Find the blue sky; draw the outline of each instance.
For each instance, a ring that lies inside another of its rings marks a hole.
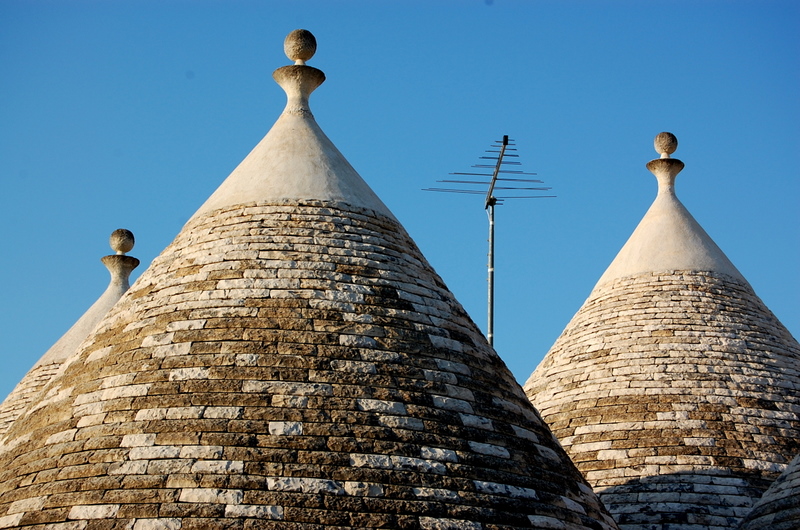
[[[310,98],[317,122],[402,223],[475,321],[485,329],[487,221],[481,197],[422,192],[452,172],[468,171],[493,141],[507,134],[516,140],[524,170],[538,173],[558,198],[511,202],[497,208],[497,270],[496,349],[520,381],[524,381],[572,317],[656,196],[655,179],[643,166],[656,155],[651,144],[656,133],[671,130],[680,140],[675,156],[687,163],[676,184],[679,198],[755,288],[756,292],[796,337],[800,335],[800,184],[796,159],[800,145],[800,4],[795,1],[426,1],[84,1],[56,2],[4,0],[0,5],[0,272],[4,285],[0,316],[4,369],[0,375],[0,394],[6,395],[36,361],[104,291],[109,278],[98,258],[109,253],[108,236],[115,228],[130,228],[138,240],[132,255],[142,259],[136,278],[176,235],[184,223],[265,134],[285,106],[284,94],[271,78],[271,71],[289,63],[281,48],[286,33],[300,27],[315,33],[319,50],[309,64],[326,72],[327,80]]]

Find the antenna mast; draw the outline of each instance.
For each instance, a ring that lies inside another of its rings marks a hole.
[[[485,201],[485,209],[487,212],[489,223],[489,237],[488,262],[487,266],[488,274],[487,280],[488,288],[487,321],[487,338],[489,345],[493,346],[494,332],[494,274],[495,276],[494,261],[495,231],[495,219],[494,212],[497,201],[493,194],[494,190],[508,144],[508,135],[504,135],[497,161],[487,193]]]
[[[520,176],[537,175],[517,170],[504,169],[503,165],[511,165],[520,166],[521,162],[505,160],[508,158],[517,158],[519,154],[511,154],[506,151],[516,151],[513,144],[508,135],[504,135],[502,141],[495,142],[490,150],[485,151],[493,155],[480,157],[486,160],[496,160],[496,164],[476,164],[471,167],[485,169],[493,169],[493,173],[451,173],[451,175],[490,177],[490,181],[454,180],[441,180],[436,182],[456,184],[488,185],[484,205],[489,221],[488,277],[487,338],[489,345],[493,346],[494,340],[494,326],[495,270],[494,266],[495,228],[495,219],[494,210],[496,205],[501,205],[505,199],[551,198],[555,195],[519,195],[524,191],[549,191],[551,187],[522,187],[522,183],[543,183],[543,180],[501,177],[501,173]],[[427,188],[423,191],[431,191],[453,193],[478,194],[484,195],[482,191],[475,189],[445,188]],[[494,196],[495,190],[503,190],[508,196],[498,197]],[[513,183],[508,186],[497,186],[498,181]]]

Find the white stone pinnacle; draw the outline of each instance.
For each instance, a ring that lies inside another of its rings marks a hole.
[[[304,64],[313,54],[316,44],[314,37],[307,30],[295,30],[287,38],[284,46],[287,56],[298,64],[278,68],[272,76],[287,94],[287,103],[284,111],[268,133],[192,217],[196,218],[217,209],[258,202],[282,203],[303,200],[318,200],[344,203],[357,207],[370,209],[394,219],[390,211],[370,188],[316,123],[309,106],[309,95],[326,80],[322,71]]]
[[[54,362],[61,362],[74,353],[82,342],[95,328],[102,319],[130,287],[129,280],[130,274],[139,265],[139,260],[123,254],[134,247],[134,236],[131,231],[124,229],[117,229],[111,235],[109,240],[111,248],[117,253],[112,255],[104,256],[101,260],[108,270],[110,275],[110,283],[104,292],[98,299],[83,315],[45,354],[38,362],[36,366]]]
[[[677,148],[677,139],[673,134],[664,132],[656,136],[654,145],[661,158],[652,160],[646,166],[656,176],[658,183],[657,197],[633,233],[598,282],[598,286],[613,280],[645,273],[675,271],[714,272],[725,274],[747,283],[741,274],[677,198],[674,188],[675,178],[684,167],[683,161],[669,157]]]

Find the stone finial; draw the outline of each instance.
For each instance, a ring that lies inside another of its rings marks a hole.
[[[661,132],[655,137],[654,146],[657,153],[659,153],[661,158],[670,158],[670,155],[676,151],[678,144],[676,136],[669,132]]]
[[[110,246],[116,254],[103,257],[101,260],[108,269],[111,275],[111,285],[121,289],[119,293],[120,297],[129,287],[129,277],[132,271],[139,265],[140,261],[136,258],[124,254],[134,248],[135,240],[133,233],[126,229],[118,229],[111,233],[109,240]]]
[[[284,50],[288,58],[296,62],[295,64],[279,68],[273,72],[273,77],[279,85],[283,88],[287,95],[287,105],[283,114],[303,115],[313,117],[309,105],[308,100],[311,93],[325,81],[325,74],[320,70],[306,65],[305,61],[311,58],[316,50],[316,40],[310,31],[299,29],[291,32],[286,38],[284,44]]]
[[[126,229],[117,229],[110,235],[109,243],[112,249],[119,255],[123,255],[128,252],[134,247],[135,241],[133,233]]]
[[[293,61],[297,65],[304,65],[306,61],[312,58],[316,51],[317,46],[316,39],[310,31],[303,29],[297,29],[288,34],[284,42],[284,51],[288,58]]]
[[[662,132],[655,137],[654,144],[655,150],[661,155],[659,159],[655,159],[648,162],[646,166],[656,177],[658,181],[659,190],[659,194],[666,193],[674,196],[674,182],[677,175],[684,167],[684,163],[680,160],[671,158],[670,155],[676,151],[678,142],[676,137],[672,133],[666,132]]]

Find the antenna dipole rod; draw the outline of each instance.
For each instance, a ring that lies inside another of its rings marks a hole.
[[[497,163],[495,167],[487,194],[485,204],[485,209],[489,208],[497,178],[500,171],[505,151],[508,145],[508,135],[504,135],[500,152],[497,159]]]

